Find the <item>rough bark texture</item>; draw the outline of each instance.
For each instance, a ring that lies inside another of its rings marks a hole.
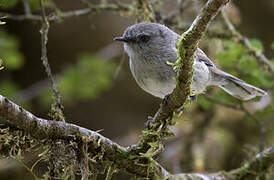
[[[76,125],[60,121],[53,121],[39,118],[4,97],[0,95],[0,116],[4,118],[10,124],[30,134],[34,137],[40,139],[61,139],[66,140],[74,138],[80,138],[87,137],[89,143],[90,149],[95,149],[97,153],[103,152],[103,160],[113,162],[118,169],[123,169],[129,173],[141,177],[147,177],[151,179],[168,179],[172,180],[189,179],[218,179],[223,180],[236,179],[247,179],[251,177],[255,177],[264,172],[274,163],[274,146],[267,149],[260,153],[256,157],[239,168],[230,172],[222,172],[209,174],[193,173],[185,173],[172,175],[167,171],[153,159],[149,159],[146,165],[138,163],[131,158],[131,155],[127,148],[120,146],[109,139],[103,136],[98,133]]]

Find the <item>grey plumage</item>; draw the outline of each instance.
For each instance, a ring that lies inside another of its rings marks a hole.
[[[115,40],[123,41],[125,50],[129,56],[130,60],[130,69],[138,85],[147,92],[157,97],[163,98],[167,95],[170,94],[175,87],[175,80],[174,78],[176,74],[172,67],[166,63],[169,62],[175,62],[177,59],[177,52],[176,45],[180,36],[165,26],[160,24],[147,22],[133,25],[126,29],[122,37],[115,38]],[[263,96],[267,94],[266,92],[247,83],[233,76],[218,69],[202,50],[198,48],[196,52],[193,66],[194,70],[192,88],[193,94],[199,94],[204,92],[207,86],[216,85],[220,87],[232,96],[242,100],[248,100],[258,96]]]

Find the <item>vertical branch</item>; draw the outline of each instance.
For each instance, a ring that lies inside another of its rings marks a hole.
[[[56,120],[60,120],[64,121],[64,117],[63,115],[61,101],[61,97],[59,92],[57,89],[55,81],[51,71],[50,64],[49,66],[47,55],[47,48],[48,36],[49,26],[49,22],[47,18],[44,6],[43,0],[40,0],[41,11],[42,15],[41,24],[42,22],[41,33],[41,54],[42,52],[41,59],[43,64],[48,77],[49,77],[51,83],[51,87],[53,92],[53,99],[54,101],[52,105],[51,114],[52,112],[51,116]]]
[[[29,17],[32,16],[31,9],[29,5],[29,0],[22,0],[24,8],[25,14],[25,15]]]

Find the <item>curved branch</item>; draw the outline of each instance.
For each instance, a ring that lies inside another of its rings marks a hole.
[[[172,175],[168,172],[159,164],[155,160],[151,159],[149,165],[139,164],[130,158],[130,153],[126,148],[119,145],[98,133],[79,126],[61,121],[53,121],[39,118],[4,97],[0,95],[0,116],[4,118],[8,123],[30,134],[37,139],[62,139],[66,140],[76,138],[85,138],[85,142],[88,137],[89,146],[96,150],[96,153],[104,152],[103,159],[105,161],[112,161],[119,168],[123,169],[127,172],[140,177],[146,177],[150,179],[159,178],[172,180],[189,179],[198,179],[205,180],[217,178],[221,180],[226,180],[238,178],[243,179],[250,176],[257,176],[268,169],[274,162],[274,146],[265,150],[250,161],[239,168],[230,172],[221,172],[209,174],[191,173],[187,173]]]
[[[96,132],[87,129],[73,124],[60,121],[55,121],[39,118],[35,116],[21,107],[12,102],[6,98],[0,95],[0,116],[4,118],[10,124],[30,134],[34,137],[38,139],[62,139],[66,140],[75,138],[79,138],[88,137],[89,145],[93,147],[92,149],[96,149],[96,154],[100,150],[104,153],[103,160],[115,162],[115,165],[134,175],[144,177],[154,177],[155,175],[163,178],[167,178],[170,174],[154,160],[150,160],[151,167],[141,165],[130,159],[126,148],[121,146]],[[153,167],[153,173],[147,174],[149,168]]]
[[[230,172],[230,175],[234,177],[234,179],[240,179],[238,180],[245,179],[254,179],[250,177],[258,177],[260,176],[267,171],[270,166],[274,164],[274,146],[271,147],[266,149],[260,153],[256,155],[256,157],[251,160],[243,165],[243,166]]]

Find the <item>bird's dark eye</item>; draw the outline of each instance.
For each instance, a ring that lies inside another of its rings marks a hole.
[[[149,41],[150,40],[150,36],[145,34],[141,34],[143,35],[139,35],[139,37],[138,37],[140,41],[145,43]]]

